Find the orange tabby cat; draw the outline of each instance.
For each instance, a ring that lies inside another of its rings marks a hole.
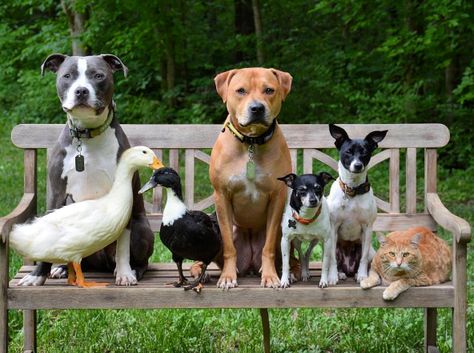
[[[413,286],[423,286],[441,283],[448,280],[451,269],[451,250],[444,240],[438,237],[428,229],[423,227],[416,227],[403,231],[391,232],[385,239],[382,235],[379,239],[381,245],[372,261],[369,277],[361,281],[361,288],[366,289],[373,287],[381,283],[389,285],[383,293],[383,300],[393,300],[402,292]]]

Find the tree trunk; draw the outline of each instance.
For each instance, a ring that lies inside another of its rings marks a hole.
[[[253,11],[249,0],[234,0],[235,18],[234,24],[235,28],[235,32],[237,36],[244,37],[255,33],[254,23],[253,16]],[[235,54],[235,60],[239,62],[250,59],[246,51],[242,46],[237,46]]]
[[[261,15],[258,0],[252,0],[252,5],[254,21],[256,39],[256,43],[257,61],[261,67],[264,63],[263,40],[261,20]]]
[[[72,43],[72,55],[77,55],[81,56],[86,55],[86,49],[81,37],[84,31],[86,19],[86,14],[78,12],[74,10],[74,6],[75,0],[61,0],[61,4],[64,11],[68,19],[69,27],[71,35]]]
[[[459,58],[455,53],[449,64],[445,70],[445,88],[448,106],[447,117],[448,118],[447,122],[448,126],[452,124],[454,119],[453,114],[453,106],[452,108],[453,100],[453,91],[457,86],[459,82],[460,71],[459,66]]]

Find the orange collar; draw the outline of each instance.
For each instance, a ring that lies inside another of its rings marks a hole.
[[[299,216],[299,214],[294,211],[292,215],[295,220],[300,223],[304,225],[307,225],[312,223],[317,219],[321,212],[322,207],[322,203],[319,208],[313,217],[309,219],[303,218]]]

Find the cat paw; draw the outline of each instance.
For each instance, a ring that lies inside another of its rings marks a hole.
[[[389,301],[391,301],[397,298],[398,295],[396,293],[392,293],[392,292],[386,289],[383,293],[383,299]]]
[[[372,287],[372,286],[368,278],[364,279],[360,282],[360,287],[363,289],[368,289]]]

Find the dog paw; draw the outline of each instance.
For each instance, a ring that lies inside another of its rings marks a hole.
[[[361,283],[360,282],[368,277],[366,273],[357,273],[356,278],[357,283]]]
[[[311,276],[310,277],[310,272],[308,271],[303,270],[301,275],[301,279],[304,283],[305,282],[309,281]]]
[[[347,275],[343,272],[339,272],[338,275],[339,280],[345,280],[347,279]]]
[[[276,273],[272,274],[262,274],[261,285],[261,287],[276,288],[280,287],[280,282],[279,278]]]
[[[50,278],[60,279],[62,278],[66,278],[67,276],[67,266],[66,266],[60,265],[62,266],[53,267],[50,272]]]
[[[321,279],[319,283],[319,287],[321,288],[325,288],[328,287],[328,281],[325,279]]]
[[[237,287],[238,285],[237,280],[237,276],[235,272],[231,274],[223,272],[220,277],[217,283],[217,287],[222,289],[224,290],[228,290],[231,288]]]
[[[331,273],[328,277],[328,284],[332,286],[333,285],[337,285],[339,279],[337,275],[331,275]]]
[[[42,286],[45,282],[47,278],[47,276],[37,276],[29,274],[28,274],[20,280],[17,285],[18,286]]]
[[[116,279],[115,284],[118,286],[128,286],[137,285],[136,271],[132,270],[123,271],[119,270],[116,270]]]
[[[281,278],[280,283],[280,287],[282,288],[286,288],[290,287],[291,281],[288,277],[285,276]]]
[[[393,293],[387,289],[385,291],[384,289],[383,295],[383,299],[389,301],[391,301],[397,298],[397,294]]]

